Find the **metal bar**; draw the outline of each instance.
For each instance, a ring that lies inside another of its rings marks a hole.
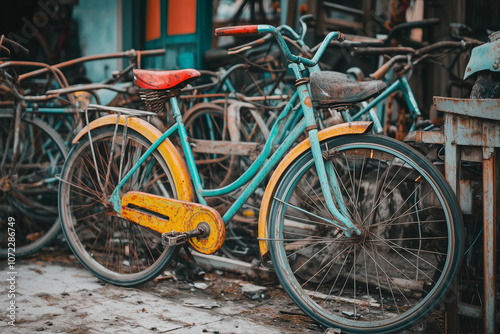
[[[303,132],[305,129],[305,122],[303,118],[299,123],[283,142],[269,159],[267,159],[262,168],[247,186],[242,194],[238,198],[224,215],[222,220],[225,222],[229,221],[237,212],[246,201],[254,192],[263,180],[280,161],[281,159]]]
[[[202,254],[195,251],[191,251],[192,255],[196,259],[196,263],[206,270],[210,270],[214,268],[235,273],[247,275],[250,277],[256,277],[267,280],[275,281],[276,277],[274,271],[270,269],[260,266],[261,267],[254,266],[249,263],[237,260],[226,258],[219,256]]]
[[[113,205],[115,211],[120,213],[122,205],[121,204],[120,191],[123,186],[128,180],[148,157],[151,154],[156,150],[158,146],[162,144],[165,140],[167,138],[171,135],[176,131],[177,131],[179,127],[177,123],[176,123],[160,136],[156,142],[152,144],[149,148],[141,157],[138,162],[134,164],[134,165],[130,170],[120,182],[120,184],[116,187],[111,195],[109,200]]]
[[[457,130],[454,116],[446,113],[445,120],[445,128],[444,139],[446,156],[445,163],[445,176],[448,183],[458,198],[460,196],[459,177],[461,163],[460,162],[460,152],[455,140],[457,134],[456,133]],[[457,334],[457,298],[456,300],[457,293],[456,284],[452,284],[450,295],[451,293],[454,297],[447,301],[445,305],[445,330],[446,334]]]
[[[190,143],[192,144],[192,152],[205,153],[217,154],[230,155],[242,155],[246,156],[255,157],[259,155],[260,149],[259,150],[260,144],[257,143],[241,142],[224,141],[210,140],[190,139]]]
[[[143,55],[148,56],[160,55],[165,54],[166,50],[164,49],[158,49],[154,50],[150,50],[142,51],[130,50],[122,52],[104,54],[85,56],[67,61],[52,65],[52,67],[58,69],[88,61],[102,60],[107,59],[125,57],[131,57]],[[48,71],[47,67],[37,70],[23,74],[19,76],[19,82],[27,78],[41,74],[42,74]]]
[[[244,173],[236,180],[230,184],[224,187],[216,189],[206,189],[201,192],[202,195],[208,197],[219,196],[227,194],[236,190],[253,179],[266,161],[270,155],[274,145],[276,143],[281,131],[283,130],[281,125],[288,115],[292,110],[292,104],[288,104],[280,114],[278,119],[272,129],[269,138],[270,138],[266,143],[260,155]],[[300,136],[300,132],[296,138],[291,138],[295,141]],[[284,153],[278,157],[283,157]],[[288,148],[294,143],[292,142]],[[272,159],[276,155],[273,155]],[[305,124],[303,129],[305,129]]]
[[[499,121],[500,119],[500,99],[460,99],[456,98],[434,97],[434,103],[437,110],[466,116],[489,119]]]
[[[381,101],[390,96],[393,92],[402,90],[402,87],[400,79],[398,79],[387,88],[380,94],[364,107],[364,109],[360,111],[352,117],[353,122],[354,121],[359,120],[359,118],[365,114],[371,109],[375,106],[379,104]],[[385,123],[385,120],[381,122]],[[382,125],[385,126],[385,124]]]
[[[484,263],[484,326],[486,334],[491,334],[495,332],[496,296],[496,229],[496,214],[495,173],[495,158],[494,149],[489,147],[483,147],[483,208],[484,218],[483,227],[484,231],[483,235]]]

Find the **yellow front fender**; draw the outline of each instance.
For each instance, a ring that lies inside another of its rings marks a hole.
[[[310,148],[310,143],[309,139],[306,139],[292,149],[283,159],[276,169],[272,176],[270,181],[267,186],[263,197],[259,215],[259,222],[258,233],[261,256],[264,257],[268,251],[267,238],[268,228],[267,223],[270,206],[270,202],[275,191],[275,189],[282,175],[290,164],[303,153]],[[333,126],[318,132],[318,135],[320,142],[330,138],[342,135],[357,134],[361,134],[366,132],[371,129],[373,122],[356,122],[344,123]]]
[[[157,149],[162,156],[172,174],[174,185],[177,192],[177,199],[190,202],[194,201],[194,192],[190,180],[189,174],[184,162],[176,148],[170,140],[166,139]],[[146,138],[149,142],[154,143],[162,134],[158,129],[143,119],[134,117],[128,117],[127,127],[136,131]],[[93,130],[103,126],[116,125],[118,115],[107,115],[91,122],[88,126],[84,127],[73,140],[73,144],[76,144],[89,130]],[[125,126],[126,117],[120,115],[119,124]]]

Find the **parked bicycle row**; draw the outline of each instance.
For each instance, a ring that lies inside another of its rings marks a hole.
[[[261,258],[264,265],[273,267],[283,287],[303,311],[320,324],[359,333],[397,332],[419,321],[442,299],[458,270],[464,250],[461,210],[453,193],[435,164],[402,140],[407,133],[426,125],[407,80],[413,68],[423,61],[438,58],[454,49],[465,53],[481,42],[473,40],[433,44],[422,48],[400,47],[375,47],[353,41],[349,46],[354,54],[394,55],[366,80],[356,80],[343,73],[322,70],[320,60],[329,45],[344,43],[344,34],[331,31],[319,45],[310,48],[305,44],[306,21],[303,17],[299,34],[287,26],[256,25],[216,29],[217,36],[265,34],[263,38],[230,50],[231,55],[242,55],[243,62],[217,71],[177,70],[160,71],[139,69],[141,56],[158,54],[163,51],[133,51],[108,56],[130,58],[130,65],[107,82],[70,86],[61,70],[70,62],[52,66],[4,59],[0,65],[2,104],[0,142],[2,147],[0,189],[4,214],[17,218],[16,249],[19,256],[37,251],[55,237],[62,226],[65,239],[79,261],[99,279],[119,286],[133,286],[154,279],[176,257],[180,247],[206,254],[221,253],[228,257]],[[409,110],[398,117],[398,141],[387,135],[392,125],[385,114],[385,101],[399,91]],[[6,54],[19,46],[2,37],[0,46]],[[99,90],[113,91],[116,95],[106,104],[98,95]],[[43,87],[28,81],[44,75]],[[19,69],[33,66],[41,69],[19,73]]]

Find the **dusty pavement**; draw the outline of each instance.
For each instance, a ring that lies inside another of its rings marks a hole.
[[[241,278],[217,271],[207,273],[197,281],[189,283],[176,279],[174,275],[167,274],[154,281],[136,288],[122,288],[102,283],[79,265],[69,250],[57,251],[44,250],[43,253],[24,259],[18,259],[16,264],[15,299],[9,298],[8,291],[11,285],[7,262],[2,261],[0,306],[2,310],[0,325],[0,333],[33,333],[39,331],[54,333],[247,333],[269,334],[274,333],[323,333],[325,330],[316,325],[297,308],[276,285],[266,287],[266,291],[260,294],[258,300],[252,300],[242,294],[243,284],[253,284]],[[15,300],[15,326],[10,326],[10,300]]]
[[[257,282],[246,277],[214,270],[189,283],[168,271],[156,280],[136,288],[122,288],[100,282],[80,265],[68,249],[46,250],[28,258],[16,260],[15,281],[10,280],[11,275],[6,261],[0,262],[1,273],[0,280],[1,296],[0,333],[33,333],[37,332],[60,333],[218,333],[257,333],[261,334],[282,333],[325,333],[325,329],[314,323],[300,311],[277,284],[272,282]],[[246,284],[264,286],[266,290],[250,298],[244,295],[242,289]],[[426,322],[405,333],[429,333],[431,327],[436,334],[436,320],[432,319],[431,326]],[[8,310],[13,299],[16,305],[15,312]],[[11,315],[15,316],[15,326],[9,325]],[[15,298],[8,294],[13,287]]]

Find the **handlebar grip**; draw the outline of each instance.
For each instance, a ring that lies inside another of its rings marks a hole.
[[[243,25],[241,26],[237,26],[227,27],[217,28],[215,31],[215,36],[226,36],[239,35],[243,35],[258,34],[258,25]]]
[[[375,79],[373,80],[378,80],[382,79],[385,74],[389,71],[390,67],[391,66],[387,63],[384,63],[377,71],[371,74],[370,73],[370,78]]]

